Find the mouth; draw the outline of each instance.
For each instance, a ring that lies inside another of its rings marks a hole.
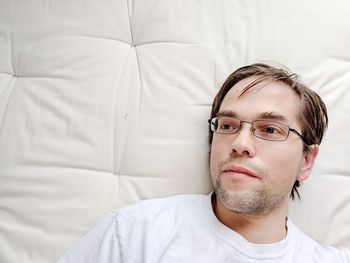
[[[231,166],[224,167],[221,171],[222,173],[227,174],[233,177],[245,177],[258,178],[258,176],[252,171],[246,168],[238,166],[230,165]]]

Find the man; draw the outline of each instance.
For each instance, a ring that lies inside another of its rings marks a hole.
[[[301,182],[308,178],[317,155],[328,120],[326,108],[321,98],[297,79],[296,75],[264,64],[254,64],[239,69],[230,75],[215,98],[209,122],[211,150],[210,157],[210,171],[215,191],[208,195],[183,195],[167,198],[143,201],[118,210],[102,218],[94,228],[72,249],[58,262],[94,262],[98,263],[111,262],[167,262],[276,262],[321,263],[350,262],[350,253],[340,251],[331,247],[323,247],[305,235],[287,218],[288,202],[290,197],[294,198],[299,194],[297,189]]]

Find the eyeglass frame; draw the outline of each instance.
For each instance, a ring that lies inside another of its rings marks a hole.
[[[229,116],[218,116],[220,117],[215,117],[208,119],[208,122],[210,126],[210,130],[214,133],[221,134],[235,134],[239,132],[242,126],[242,123],[248,123],[252,125],[251,131],[254,136],[260,139],[268,141],[277,141],[275,142],[283,141],[287,140],[289,136],[290,132],[292,132],[296,134],[306,145],[308,145],[305,138],[295,129],[293,128],[291,128],[287,125],[280,123],[281,122],[272,121],[270,122],[276,123],[280,125],[284,126],[288,128],[288,132],[285,139],[279,140],[271,140],[257,136],[255,133],[254,124],[254,122],[259,121],[263,121],[262,119],[258,119],[251,122],[250,121],[242,120],[238,118]],[[239,125],[238,129],[234,132],[222,133],[218,132],[213,129],[214,125],[213,120],[218,119],[220,118],[229,118],[239,120]]]

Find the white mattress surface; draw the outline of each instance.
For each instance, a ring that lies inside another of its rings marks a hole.
[[[96,220],[108,211],[142,199],[185,193],[208,193],[211,189],[208,171],[208,119],[213,98],[228,74],[240,66],[256,62],[281,63],[303,76],[303,80],[323,97],[329,110],[330,123],[311,178],[301,188],[302,201],[292,202],[290,213],[295,223],[319,242],[342,248],[350,248],[350,51],[350,2],[343,0],[328,1],[324,0],[293,1],[281,0],[250,1],[228,0],[181,1],[163,0],[94,0],[46,1],[2,0],[0,6],[0,263],[46,263],[55,261],[94,224]]]

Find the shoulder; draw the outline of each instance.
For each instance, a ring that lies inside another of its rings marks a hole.
[[[146,227],[148,221],[153,225],[159,221],[165,220],[167,218],[172,218],[166,223],[169,224],[172,219],[177,220],[187,214],[195,214],[200,209],[203,199],[209,196],[198,194],[187,194],[185,195],[178,195],[170,197],[151,199],[141,201],[112,211],[100,218],[90,230],[89,233],[100,233],[105,231],[114,232],[124,229],[131,228],[136,228],[137,226]],[[174,214],[180,215],[182,216],[174,216]]]
[[[305,258],[309,258],[313,260],[312,262],[316,262],[333,263],[337,262],[338,263],[349,263],[350,261],[350,251],[341,250],[331,246],[324,246],[317,243],[317,244],[305,251],[306,252],[304,256]]]
[[[302,259],[306,262],[313,262],[334,263],[334,262],[341,263],[350,263],[350,251],[341,250],[331,246],[322,245],[312,238],[304,233],[303,231],[291,223],[290,225],[292,229],[293,233],[295,237],[295,243],[299,252],[300,259]]]
[[[179,195],[167,198],[161,198],[142,201],[115,211],[115,233],[119,243],[121,251],[126,254],[132,251],[143,251],[143,255],[150,253],[157,253],[162,250],[163,245],[177,235],[197,224],[200,215],[202,200],[207,196],[203,195]]]
[[[135,257],[142,255],[143,256],[156,250],[158,246],[161,246],[163,241],[166,240],[174,234],[174,229],[180,224],[188,226],[187,222],[194,221],[190,218],[197,216],[203,199],[209,196],[203,195],[178,195],[173,197],[145,200],[113,211],[103,216],[77,244],[65,254],[59,262],[107,262],[107,258],[114,262],[120,262],[121,258],[130,256]]]

